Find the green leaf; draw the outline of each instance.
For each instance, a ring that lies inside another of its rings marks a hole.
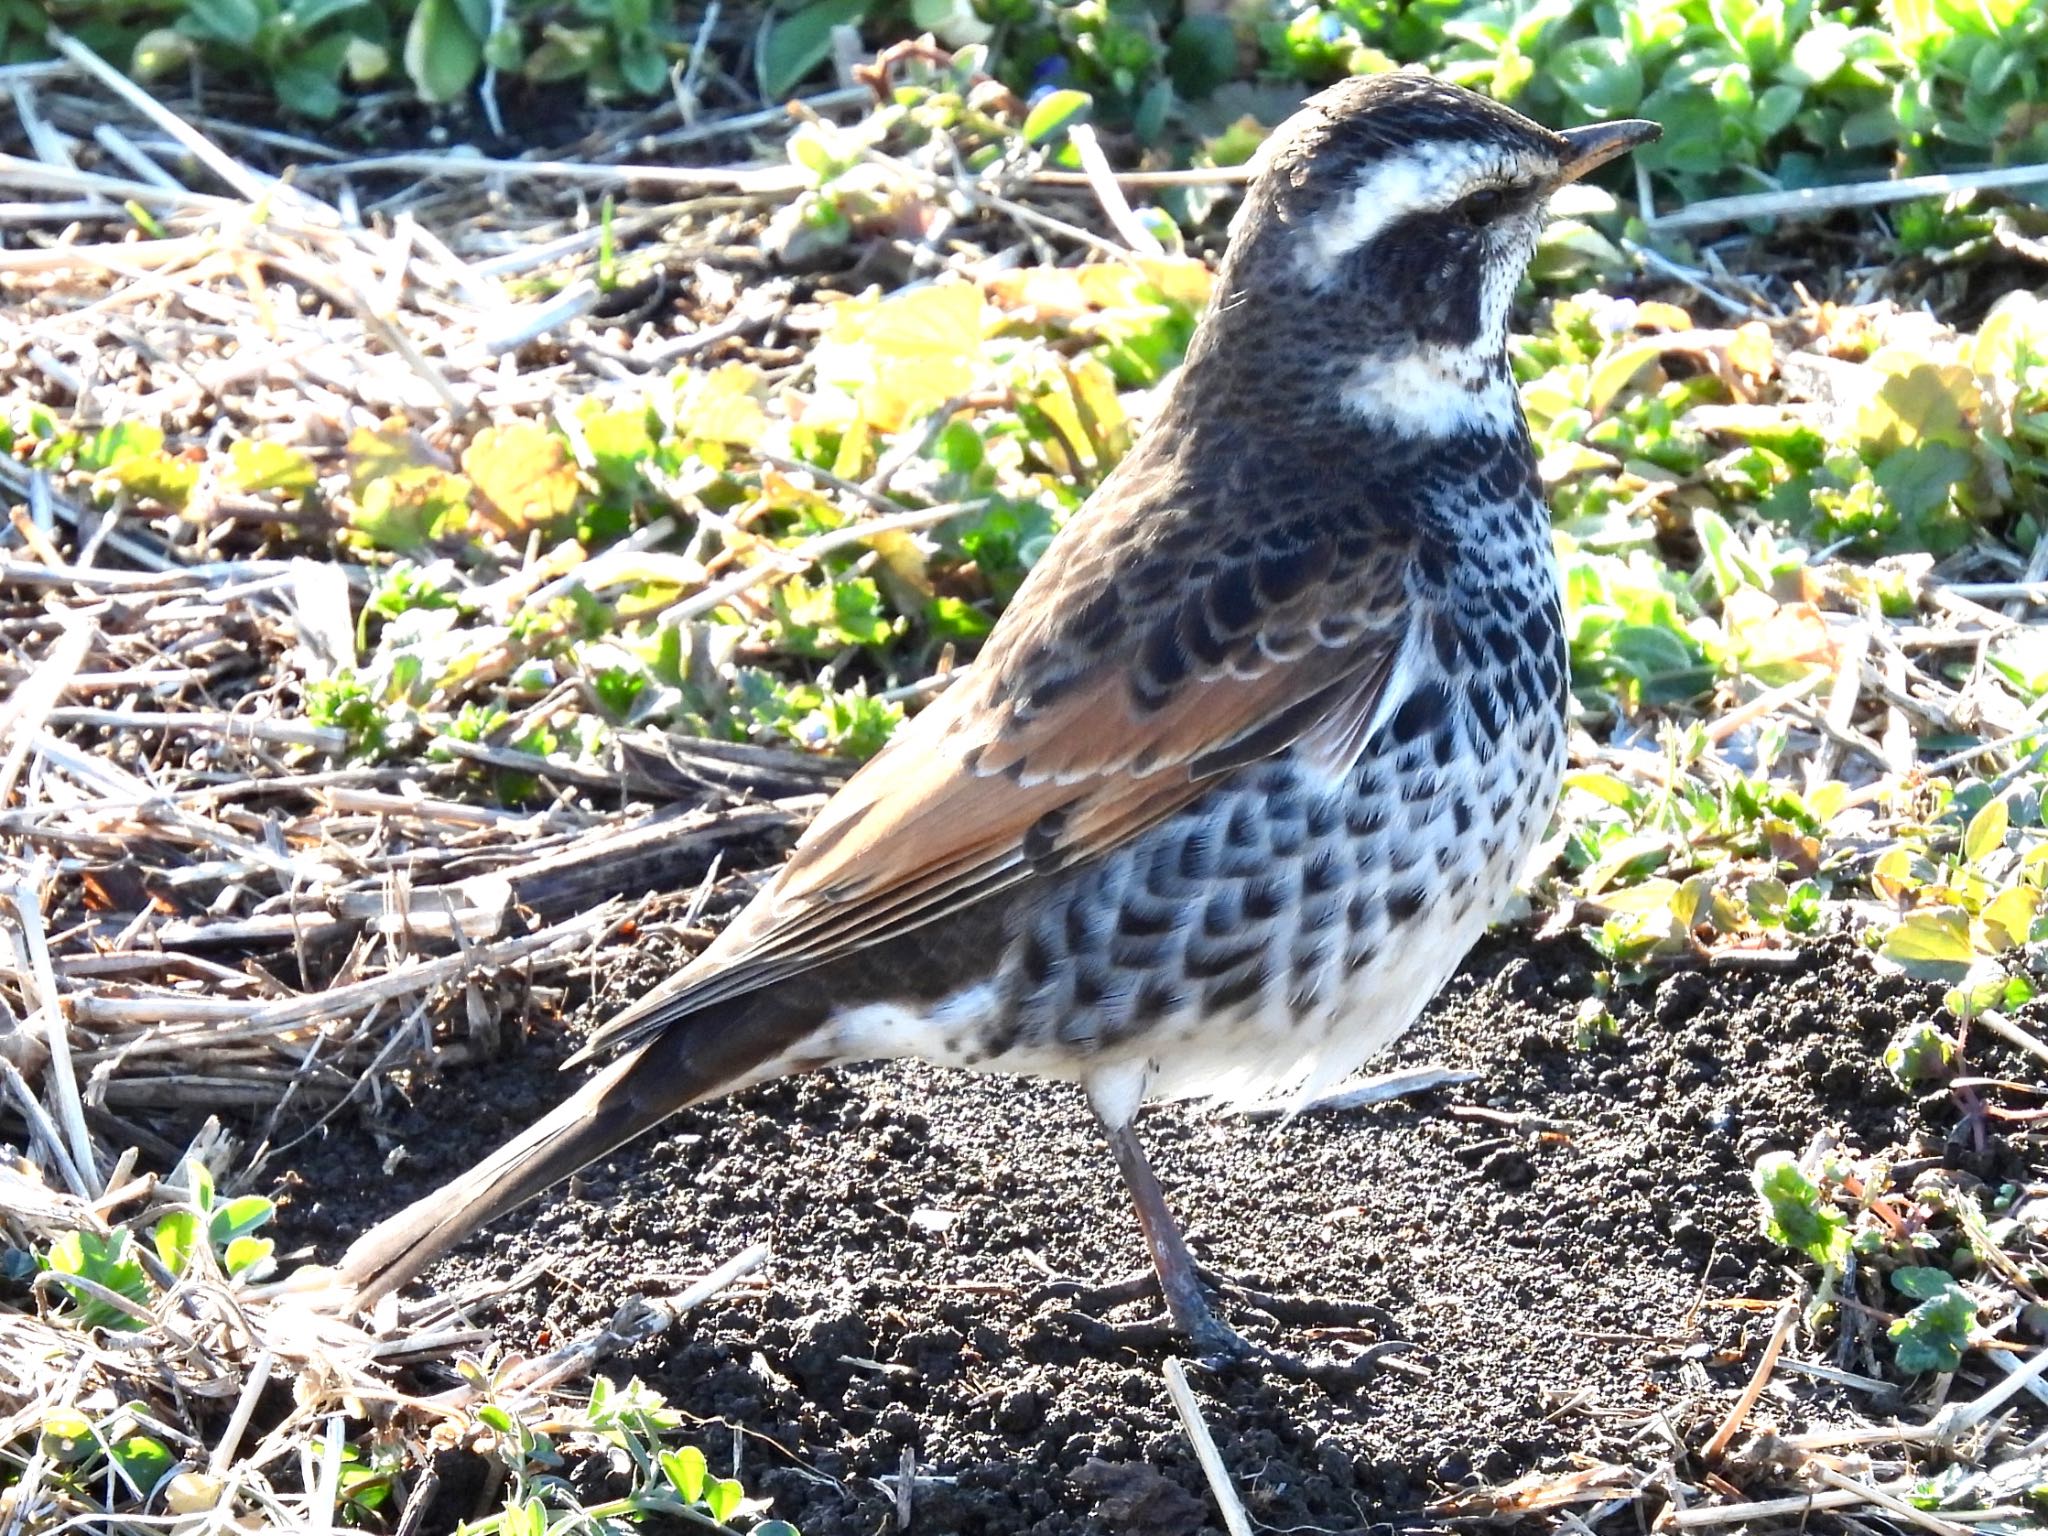
[[[232,1278],[247,1274],[252,1278],[259,1278],[270,1265],[275,1245],[273,1239],[244,1236],[235,1239],[227,1245],[223,1258],[224,1269]]]
[[[290,13],[293,22],[300,35],[308,34],[330,18],[350,12],[370,9],[374,0],[294,0]]]
[[[685,1446],[677,1450],[661,1452],[659,1462],[663,1475],[677,1495],[686,1503],[695,1504],[703,1498],[707,1479],[707,1464],[703,1452],[695,1446]]]
[[[1903,1373],[1952,1372],[1960,1365],[1978,1309],[1970,1297],[1943,1272],[1908,1268],[1893,1275],[1895,1285],[1905,1275],[1939,1275],[1947,1284],[1890,1326],[1887,1334],[1894,1341],[1896,1365]]]
[[[942,595],[932,598],[926,606],[926,622],[936,636],[952,639],[979,639],[993,628],[993,619],[962,598]]]
[[[200,1239],[200,1219],[194,1212],[187,1210],[173,1210],[159,1219],[153,1231],[152,1240],[158,1256],[174,1276],[184,1276],[197,1249]]]
[[[215,1183],[209,1166],[195,1159],[187,1158],[180,1162],[173,1181],[189,1190],[195,1205],[200,1211],[210,1211],[215,1201]]]
[[[236,489],[252,493],[277,489],[295,497],[302,497],[317,484],[317,473],[312,462],[297,450],[274,441],[243,439],[231,444],[229,481]]]
[[[98,1447],[98,1438],[90,1420],[83,1416],[66,1410],[56,1410],[44,1414],[41,1420],[38,1447],[43,1455],[59,1463],[74,1464],[95,1453]]]
[[[195,35],[205,40],[247,49],[255,43],[262,28],[263,12],[256,0],[188,0],[184,24]]]
[[[772,99],[782,99],[830,54],[832,29],[865,20],[869,0],[815,0],[773,23],[757,60],[758,81],[763,94]]]
[[[248,1195],[236,1199],[212,1211],[209,1223],[209,1235],[216,1244],[223,1244],[254,1231],[268,1222],[276,1212],[274,1203],[262,1195]]]
[[[2009,826],[2009,810],[2003,797],[1990,800],[1971,818],[1964,835],[1963,850],[1966,861],[1974,865],[1980,863],[1992,853],[2003,847]]]
[[[1049,92],[1030,109],[1021,130],[1022,136],[1027,143],[1035,145],[1043,143],[1085,118],[1092,110],[1093,102],[1088,93],[1073,89],[1060,89]]]
[[[1850,1238],[1848,1218],[1827,1200],[1819,1186],[1802,1172],[1794,1155],[1781,1151],[1764,1154],[1754,1167],[1753,1182],[1761,1204],[1760,1218],[1763,1234],[1774,1243],[1802,1252],[1817,1263],[1837,1267],[1847,1255]]]
[[[1957,1284],[1948,1271],[1933,1266],[1907,1266],[1894,1271],[1890,1277],[1892,1285],[1903,1294],[1917,1301],[1929,1300],[1944,1294]]]
[[[1804,92],[1796,86],[1781,84],[1768,87],[1757,100],[1751,122],[1754,130],[1762,137],[1774,138],[1792,123],[1804,102]]]
[[[1896,1080],[1909,1088],[1946,1078],[1953,1061],[1955,1048],[1953,1040],[1933,1025],[1924,1021],[1905,1025],[1887,1046],[1883,1054],[1884,1063]]]
[[[658,91],[668,79],[669,61],[649,33],[636,32],[620,38],[619,65],[621,76],[637,92],[650,95]]]
[[[110,1444],[109,1451],[113,1460],[130,1484],[140,1495],[147,1497],[176,1463],[176,1459],[164,1444],[152,1436],[138,1432],[121,1437]]]
[[[406,69],[423,101],[438,104],[458,98],[474,80],[483,57],[481,36],[471,29],[454,0],[421,0],[407,31],[403,54]]]
[[[76,1276],[138,1303],[146,1303],[151,1290],[140,1261],[134,1256],[131,1233],[119,1228],[107,1237],[85,1232],[67,1232],[54,1243],[43,1261],[45,1268],[61,1276]],[[81,1292],[76,1293],[79,1321],[87,1327],[129,1331],[143,1326],[140,1321],[121,1309]]]
[[[278,66],[271,83],[280,100],[290,104],[291,109],[312,118],[325,120],[337,115],[345,101],[337,81],[340,65],[338,59],[332,69],[322,67],[311,61],[302,61]]]
[[[714,1519],[723,1524],[735,1513],[745,1496],[741,1483],[731,1479],[715,1479],[708,1484],[704,1493],[704,1501]]]
[[[1187,15],[1175,29],[1168,48],[1166,69],[1174,87],[1182,96],[1196,101],[1206,97],[1231,79],[1238,69],[1238,41],[1230,21],[1223,15]]]
[[[1622,38],[1592,37],[1568,43],[1551,56],[1547,73],[1568,101],[1588,118],[1603,119],[1633,114],[1641,103],[1645,83],[1641,63]]]
[[[1974,957],[1967,913],[1955,908],[1940,908],[1912,915],[1887,933],[1879,953],[1913,975],[1953,983],[1965,975]]]

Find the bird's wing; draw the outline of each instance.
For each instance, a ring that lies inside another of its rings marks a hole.
[[[1390,529],[1366,539],[1300,522],[1253,532],[1178,502],[1122,512],[1147,491],[1143,478],[1105,485],[1095,505],[1077,517],[1041,558],[974,666],[834,795],[774,880],[687,970],[601,1029],[582,1056],[648,1037],[678,1017],[883,941],[1021,882],[1105,853],[1186,806],[1218,775],[1298,744],[1336,772],[1356,761],[1402,645],[1428,626],[1403,586],[1410,553],[1405,535]]]

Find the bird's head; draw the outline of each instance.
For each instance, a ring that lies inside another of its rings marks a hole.
[[[1628,120],[1554,132],[1481,95],[1413,73],[1351,78],[1315,96],[1269,139],[1238,219],[1219,279],[1218,330],[1265,338],[1262,353],[1299,357],[1362,413],[1397,429],[1426,417],[1512,408],[1504,357],[1511,300],[1535,248],[1547,201],[1558,188],[1659,135],[1657,124]]]

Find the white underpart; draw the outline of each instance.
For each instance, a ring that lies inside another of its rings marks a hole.
[[[892,1003],[870,1004],[843,1011],[832,1018],[834,1050],[846,1059],[885,1058],[903,1054],[906,1037],[915,1035],[938,1044],[938,1052],[929,1059],[942,1060],[948,1053],[945,1042],[956,1038],[963,1041],[983,1023],[996,1002],[996,989],[988,983],[978,983],[948,996],[926,1010]]]
[[[1424,344],[1396,354],[1377,354],[1362,361],[1343,393],[1344,405],[1377,428],[1400,436],[1485,431],[1504,436],[1515,428],[1517,402],[1512,379],[1498,364],[1498,343],[1485,331],[1482,340],[1469,348]],[[1477,377],[1477,388],[1466,382]]]
[[[1313,1101],[1406,1031],[1505,904],[1547,820],[1550,793],[1538,787],[1523,797],[1488,851],[1481,839],[1460,838],[1446,879],[1415,922],[1388,937],[1363,967],[1352,971],[1334,954],[1313,986],[1314,1003],[1298,1009],[1287,986],[1276,986],[1231,1016],[1209,1016],[1193,1005],[1124,1045],[1089,1053],[1051,1042],[1023,1042],[997,1056],[976,1058],[977,1037],[997,1003],[989,983],[972,984],[926,1009],[885,1004],[849,1008],[832,1018],[828,1039],[807,1046],[807,1054],[850,1060],[916,1057],[933,1063],[1078,1082],[1110,1124],[1122,1123],[1146,1100],[1204,1098],[1241,1105],[1277,1102],[1293,1110]],[[1438,774],[1437,792],[1477,802],[1500,779],[1554,782],[1562,764],[1543,755],[1530,735],[1533,723],[1489,766],[1464,758]],[[1283,927],[1272,939],[1275,953],[1286,953],[1296,935]],[[755,1081],[789,1070],[793,1062],[764,1068]],[[1300,918],[1293,908],[1282,923]]]

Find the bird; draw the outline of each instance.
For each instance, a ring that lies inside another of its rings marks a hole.
[[[691,1105],[789,1075],[866,1061],[905,1059],[1079,1084],[1132,1199],[1169,1320],[1205,1360],[1230,1363],[1261,1353],[1218,1310],[1133,1128],[1140,1106],[1161,1099],[1306,1103],[1406,1031],[1504,905],[1555,810],[1567,752],[1568,654],[1548,513],[1507,353],[1511,308],[1555,190],[1658,136],[1656,123],[1623,119],[1554,131],[1489,98],[1416,72],[1350,77],[1312,96],[1263,145],[1190,344],[1146,431],[1049,543],[972,663],[829,799],[778,872],[692,962],[595,1033],[573,1062],[610,1058],[558,1107],[474,1167],[372,1228],[345,1250],[333,1277],[367,1307],[485,1224]]]

